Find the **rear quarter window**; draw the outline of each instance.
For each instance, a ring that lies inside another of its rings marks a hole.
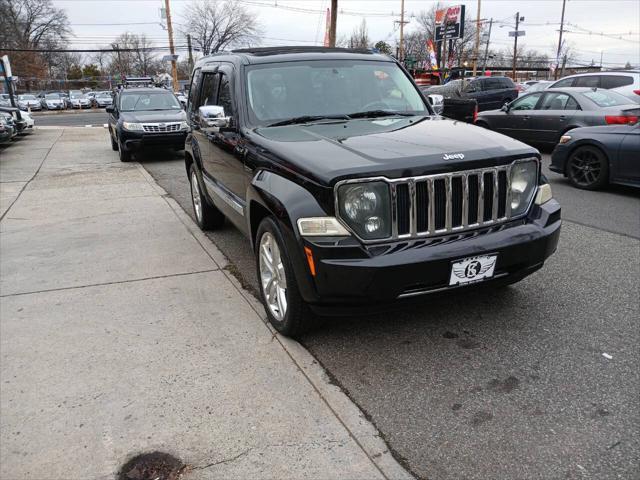
[[[596,90],[594,91],[584,92],[580,94],[593,102],[600,107],[608,107],[628,104],[632,101],[617,93],[604,90]]]
[[[634,81],[632,77],[623,75],[608,75],[602,76],[601,83],[601,87],[607,89],[617,88],[628,85],[633,85]]]

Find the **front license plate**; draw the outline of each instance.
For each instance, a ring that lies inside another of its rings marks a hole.
[[[493,277],[495,267],[497,259],[497,255],[485,255],[466,258],[452,263],[449,286],[472,283]]]

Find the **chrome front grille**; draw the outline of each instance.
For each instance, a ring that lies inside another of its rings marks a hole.
[[[510,165],[396,180],[390,180],[392,207],[392,238],[397,239],[445,234],[503,222],[510,218],[509,185],[509,173]]]
[[[155,133],[174,132],[180,131],[180,122],[176,123],[143,123],[142,125],[145,132],[151,133]]]
[[[453,234],[500,224],[526,214],[528,208],[513,216],[511,212],[511,169],[522,162],[518,160],[511,164],[477,169],[396,179],[380,177],[346,180],[337,184],[336,191],[342,183],[384,182],[389,185],[391,205],[391,232],[390,236],[373,240],[359,239],[366,243],[383,242],[397,240],[416,239]],[[336,193],[336,211],[339,216],[338,197]],[[522,161],[533,160],[529,158]]]

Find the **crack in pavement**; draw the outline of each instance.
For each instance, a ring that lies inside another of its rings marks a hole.
[[[229,463],[237,460],[248,453],[255,448],[251,447],[233,457],[225,459],[202,466],[192,467],[192,470],[201,470],[209,468],[217,465]]]
[[[1,298],[34,294],[53,292],[68,290],[87,288],[101,286],[124,284],[149,280],[161,279],[205,273],[220,271],[218,267],[213,269],[209,269],[192,272],[186,272],[180,273],[146,277],[134,279],[99,283],[74,286],[49,289],[45,289],[37,291],[22,292],[0,295]]]

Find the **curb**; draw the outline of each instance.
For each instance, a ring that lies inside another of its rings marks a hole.
[[[239,281],[224,268],[231,263],[182,208],[155,180],[140,163],[135,162],[142,175],[157,193],[161,195],[176,215],[216,264],[262,321],[273,337],[283,348],[300,371],[369,459],[387,479],[409,480],[414,478],[393,456],[389,448],[376,428],[365,416],[358,406],[344,393],[340,387],[332,383],[328,374],[320,364],[299,342],[279,334],[268,321],[262,304],[248,291],[242,288]]]

